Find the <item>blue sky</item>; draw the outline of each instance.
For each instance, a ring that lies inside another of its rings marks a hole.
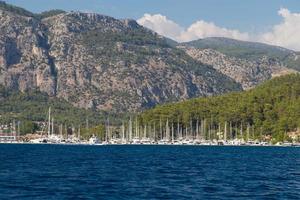
[[[143,16],[144,13],[156,14],[158,13],[166,16],[170,19],[176,22],[182,26],[187,27],[195,21],[200,19],[213,22],[220,26],[237,29],[250,32],[266,29],[271,26],[279,22],[282,19],[277,15],[277,11],[282,7],[286,8],[293,12],[300,12],[300,4],[299,0],[7,0],[7,2],[16,5],[21,6],[33,12],[39,12],[51,9],[58,8],[63,9],[68,11],[75,10],[90,11],[108,15],[118,18],[130,18],[137,19]]]
[[[182,41],[211,36],[223,36],[238,39],[264,42],[289,48],[300,50],[300,38],[287,42],[285,37],[292,38],[300,30],[294,27],[300,26],[300,0],[6,0],[6,2],[25,8],[33,12],[39,12],[56,8],[68,11],[75,11],[94,12],[111,16],[117,18],[126,18],[137,19],[144,18],[139,23],[163,35],[170,37],[175,40]],[[194,27],[192,33],[186,34],[181,32],[186,32],[190,27]],[[281,36],[277,33],[284,30],[288,27],[288,31]],[[278,25],[281,25],[281,29],[275,30]],[[299,41],[296,46],[293,41]],[[291,21],[293,24],[286,27]],[[144,13],[149,13],[145,18]],[[177,30],[174,35],[173,30]]]

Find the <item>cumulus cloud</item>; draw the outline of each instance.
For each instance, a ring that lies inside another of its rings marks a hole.
[[[292,13],[287,9],[283,8],[278,11],[278,13],[283,19],[283,20],[280,24],[276,25],[272,28],[272,31],[262,34],[260,38],[259,37],[259,41],[275,45],[281,46],[292,49],[296,50],[300,50],[300,13]]]
[[[221,27],[217,25],[212,22],[207,22],[203,20],[199,20],[192,24],[187,28],[182,27],[175,22],[160,14],[150,15],[152,14],[146,14],[138,20],[137,19],[138,23],[156,32],[161,35],[165,36],[180,42],[185,42],[198,39],[209,37],[224,37],[241,40],[262,42],[274,45],[276,45],[288,48],[295,50],[300,50],[300,13],[291,13],[288,9],[282,8],[277,13],[283,18],[282,22],[272,27],[272,28],[269,32],[253,35],[246,32],[242,32],[238,30]]]
[[[180,42],[184,42],[207,37],[228,37],[236,39],[246,40],[250,38],[247,33],[242,33],[237,30],[232,30],[220,27],[211,22],[206,22],[202,20],[194,23],[189,27],[185,29],[173,21],[164,16],[160,14],[151,15],[149,14],[144,14],[144,16],[137,20],[138,23],[162,35],[170,38]]]
[[[249,40],[249,36],[248,33],[241,33],[240,31],[236,30],[228,29],[217,26],[214,23],[210,22],[206,22],[202,20],[194,23],[185,31],[178,37],[179,41],[189,41],[201,38],[210,37],[226,37],[236,39],[245,40]]]
[[[156,32],[161,35],[177,40],[179,39],[177,38],[184,30],[183,28],[176,23],[171,20],[167,19],[167,17],[159,14],[152,15],[148,14],[143,14],[145,15],[141,18],[137,20],[138,23]]]

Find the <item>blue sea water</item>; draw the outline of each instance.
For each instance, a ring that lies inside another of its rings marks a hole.
[[[0,199],[300,199],[300,148],[274,147],[234,147],[218,146],[214,147],[194,146],[77,146],[55,145],[28,145],[0,144]]]

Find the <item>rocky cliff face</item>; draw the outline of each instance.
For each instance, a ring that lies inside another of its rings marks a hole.
[[[134,111],[160,103],[181,100],[194,97],[218,94],[230,91],[241,90],[241,86],[230,78],[211,67],[196,61],[189,56],[182,50],[171,47],[158,35],[138,25],[134,20],[117,20],[113,18],[96,14],[74,13],[63,13],[42,19],[31,16],[25,16],[13,12],[0,9],[0,84],[7,87],[23,91],[38,89],[52,96],[62,97],[78,107],[118,111]]]
[[[0,84],[10,88],[17,89],[24,91],[31,89],[38,88],[46,92],[51,95],[55,95],[55,84],[56,86],[55,78],[54,67],[48,52],[47,36],[44,33],[43,29],[44,29],[43,25],[33,18],[16,15],[12,13],[3,11],[0,8]]]
[[[295,70],[290,69],[286,67],[277,59],[265,57],[260,58],[255,61],[228,56],[212,49],[203,49],[191,47],[182,46],[177,47],[185,50],[187,54],[200,62],[213,66],[216,70],[230,77],[242,85],[243,89],[250,89],[263,82],[273,77],[291,73],[295,73]]]

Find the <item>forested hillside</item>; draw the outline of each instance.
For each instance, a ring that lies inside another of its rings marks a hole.
[[[85,127],[87,118],[90,126],[98,125],[99,124],[103,124],[108,117],[110,117],[111,121],[118,121],[119,116],[115,115],[109,115],[105,112],[101,112],[89,109],[83,109],[77,108],[73,106],[65,100],[54,97],[50,97],[45,93],[34,91],[23,93],[6,89],[4,87],[0,87],[0,124],[7,124],[13,121],[30,122],[46,122],[48,118],[48,110],[51,106],[51,112],[54,119],[55,124],[63,124],[69,126],[73,125],[77,127],[80,125]]]
[[[204,98],[198,98],[177,103],[158,106],[141,114],[140,119],[143,124],[154,123],[159,123],[160,119],[164,122],[168,120],[175,123],[178,121],[185,126],[189,126],[190,120],[194,121],[198,119],[205,120],[209,124],[211,128],[216,128],[220,123],[222,130],[225,122],[231,123],[238,131],[242,130],[246,130],[249,126],[253,129],[256,136],[263,134],[272,136],[278,138],[282,138],[285,132],[294,131],[300,126],[300,74],[295,74],[276,78],[266,82],[260,86],[249,91],[232,93],[220,96]]]

